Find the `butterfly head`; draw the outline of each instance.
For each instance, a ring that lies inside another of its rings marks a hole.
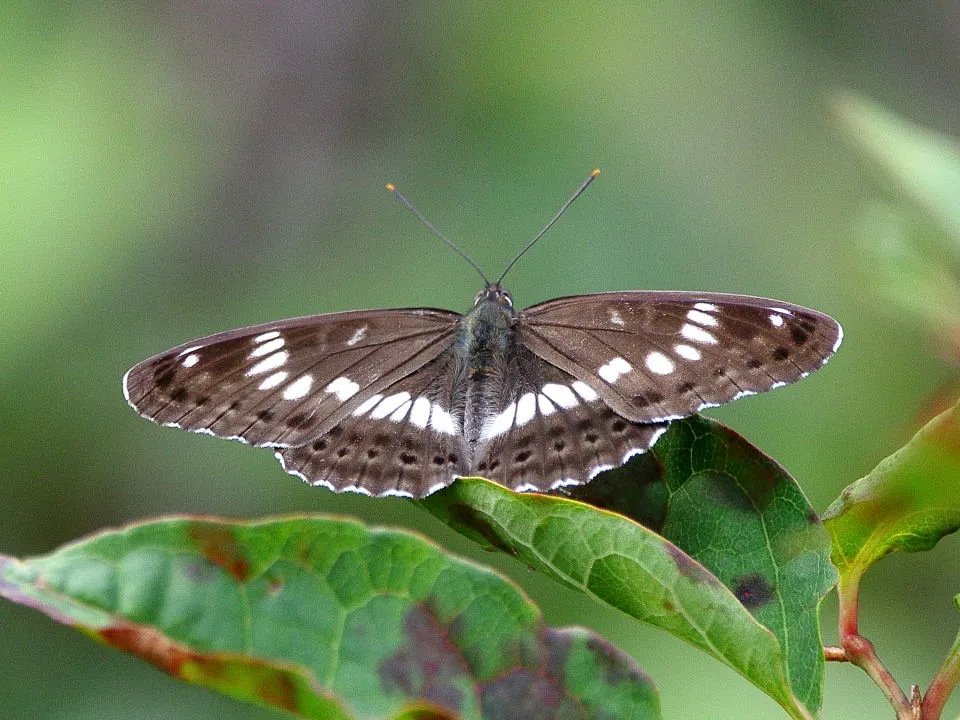
[[[510,293],[497,284],[490,284],[476,294],[474,306],[478,306],[482,303],[494,303],[509,308],[514,307]]]

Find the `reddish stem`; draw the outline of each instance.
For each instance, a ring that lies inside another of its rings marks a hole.
[[[863,669],[882,691],[895,710],[898,720],[915,720],[914,712],[905,693],[879,659],[872,642],[858,633],[858,610],[860,573],[853,570],[842,576],[838,585],[839,607],[839,629],[841,644],[847,659],[853,664]]]
[[[954,645],[954,646],[935,675],[923,698],[921,717],[925,720],[939,720],[944,706],[951,694],[960,679],[960,635]]]

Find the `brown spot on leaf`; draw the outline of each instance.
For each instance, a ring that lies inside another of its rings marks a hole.
[[[207,524],[197,523],[192,526],[188,532],[189,537],[197,544],[201,553],[206,559],[230,573],[233,578],[239,583],[245,583],[249,578],[249,562],[231,532],[228,528]]]
[[[672,543],[666,543],[665,547],[667,551],[681,575],[693,581],[710,584],[719,583],[719,581],[701,565],[688,555]]]
[[[605,679],[608,685],[617,686],[626,683],[634,684],[641,683],[653,687],[653,683],[649,676],[638,667],[625,655],[608,642],[597,637],[591,635],[586,642],[587,646],[594,654],[599,664],[603,666]]]
[[[774,599],[774,588],[762,575],[752,574],[736,579],[733,584],[733,591],[738,600],[748,609],[759,607],[765,605]]]
[[[493,720],[510,720],[517,719],[544,720],[551,718],[584,717],[580,713],[576,713],[571,702],[555,677],[541,674],[532,669],[521,667],[516,667],[481,687],[481,717]]]
[[[461,652],[449,638],[449,628],[440,624],[436,616],[423,604],[411,606],[404,619],[405,641],[396,651],[377,666],[377,671],[383,690],[390,695],[399,690],[409,696],[424,700],[442,710],[459,712],[464,704],[463,689],[460,684],[465,669]]]
[[[956,456],[960,455],[960,413],[956,410],[950,410],[931,421],[921,432],[921,437],[925,436],[940,449]]]
[[[270,673],[269,678],[263,679],[257,683],[256,693],[266,704],[295,713],[299,708],[297,701],[297,690],[290,676],[281,672]]]
[[[473,508],[463,503],[453,503],[447,507],[452,520],[460,523],[479,534],[493,547],[505,553],[512,555],[518,555],[518,551],[498,534],[496,530],[483,515]]]
[[[152,628],[122,623],[100,629],[99,634],[106,644],[122,651],[134,654],[173,676],[181,678],[183,665],[187,662],[196,659],[197,655],[171,640],[159,631]]]

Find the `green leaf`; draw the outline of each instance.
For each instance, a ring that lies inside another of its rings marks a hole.
[[[622,469],[597,478],[577,494],[590,505],[562,498],[513,493],[481,479],[464,479],[422,501],[429,510],[462,533],[516,556],[519,560],[638,619],[659,626],[725,662],[760,687],[796,717],[808,717],[797,701],[815,713],[822,700],[823,657],[817,615],[819,603],[837,576],[829,561],[829,539],[797,485],[782,468],[726,427],[704,418],[695,417],[673,423],[651,454],[634,459]],[[600,504],[621,514],[594,507]]]
[[[95,535],[45,556],[22,561],[0,555],[0,595],[83,631],[103,643],[136,654],[178,678],[306,718],[536,718],[660,718],[658,697],[651,681],[624,655],[587,630],[545,628],[538,610],[512,584],[492,572],[451,557],[420,537],[340,519],[298,517],[251,522],[237,522],[192,518],[161,519]]]
[[[960,146],[955,138],[940,134],[911,122],[865,98],[851,94],[844,94],[835,98],[835,105],[841,122],[850,139],[892,182],[898,193],[903,193],[952,239],[943,245],[955,259],[960,257]]]
[[[853,145],[887,180],[888,198],[866,203],[860,215],[857,230],[863,254],[864,273],[871,279],[871,285],[893,305],[901,322],[921,321],[933,331],[943,347],[957,351],[956,338],[960,336],[960,321],[955,310],[960,302],[960,279],[957,275],[957,264],[960,259],[960,143],[954,138],[939,134],[896,115],[869,100],[853,95],[844,95],[837,98],[835,103],[841,123]]]
[[[930,549],[944,536],[960,529],[960,405],[955,405],[930,421],[902,448],[882,461],[868,475],[847,487],[824,514],[824,522],[833,540],[833,560],[843,576],[858,577],[872,564],[890,552],[901,550],[910,552]]]

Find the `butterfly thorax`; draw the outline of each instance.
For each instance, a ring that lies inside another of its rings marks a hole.
[[[456,404],[462,406],[462,419],[466,438],[471,445],[479,440],[483,419],[502,403],[504,388],[504,374],[516,349],[515,328],[517,314],[513,309],[510,294],[498,286],[492,285],[479,293],[473,308],[463,319],[454,352],[460,370],[455,388]]]

